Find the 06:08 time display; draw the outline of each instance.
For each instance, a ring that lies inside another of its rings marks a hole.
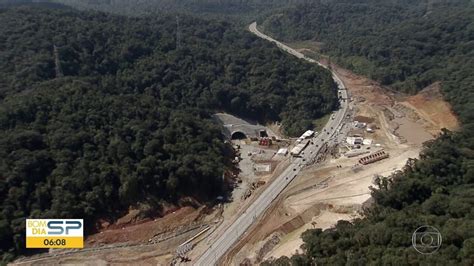
[[[43,243],[44,243],[45,246],[65,246],[66,244],[66,239],[44,239]]]

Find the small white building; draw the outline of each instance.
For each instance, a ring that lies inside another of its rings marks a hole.
[[[315,132],[312,130],[308,130],[299,138],[305,139],[309,138],[313,136]]]
[[[277,151],[277,155],[281,155],[286,156],[288,153],[288,149],[286,148],[281,148]]]
[[[298,142],[298,144],[302,142],[304,142],[302,141],[311,137],[315,134],[315,131],[309,130],[308,130],[300,136],[296,141],[297,144]]]
[[[265,164],[261,163],[263,164],[256,164],[254,168],[256,172],[262,173],[263,172],[271,172],[271,164]]]
[[[367,125],[367,123],[360,122],[356,121],[355,120],[353,124],[355,128],[359,128],[361,129],[366,127]]]
[[[294,156],[298,156],[306,147],[308,145],[309,141],[304,141],[304,142],[297,144],[290,152],[290,154]]]
[[[363,144],[363,140],[365,140],[361,137],[348,137],[347,136],[346,141],[349,145],[352,145]]]
[[[373,141],[372,139],[364,139],[363,141],[363,145],[371,145]]]

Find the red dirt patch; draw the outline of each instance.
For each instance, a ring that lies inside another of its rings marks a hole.
[[[331,63],[331,67],[336,71],[341,78],[356,101],[363,102],[371,106],[393,106],[398,103],[412,110],[421,118],[432,125],[425,125],[430,132],[435,135],[440,129],[445,128],[452,130],[457,130],[460,124],[449,103],[445,101],[444,97],[441,91],[441,86],[440,82],[436,82],[420,91],[418,94],[411,96],[396,92],[387,87],[383,87],[378,83],[370,79],[355,74],[348,70]],[[324,58],[319,61],[326,66],[330,63]]]
[[[202,208],[197,209],[190,207],[183,207],[172,213],[168,214],[162,218],[137,223],[132,225],[119,228],[116,226],[111,226],[110,228],[98,233],[89,236],[86,240],[86,247],[94,246],[104,244],[121,243],[125,242],[134,243],[141,243],[146,242],[155,235],[165,231],[172,230],[180,226],[188,224],[200,217]]]
[[[335,71],[342,80],[346,86],[351,95],[355,95],[356,101],[363,101],[370,105],[379,106],[385,105],[386,106],[392,106],[394,103],[396,98],[402,94],[397,92],[396,93],[389,89],[390,88],[383,87],[377,82],[368,78],[355,74],[349,70],[342,68],[331,62],[331,63],[325,58],[321,58],[320,63],[326,66],[330,64],[331,68]]]
[[[459,121],[452,110],[450,105],[445,101],[443,96],[441,92],[441,86],[439,82],[437,82],[425,88],[416,95],[407,98],[404,104],[409,105],[415,109],[420,116],[429,121],[440,129],[445,128],[452,130],[457,130],[459,127]]]

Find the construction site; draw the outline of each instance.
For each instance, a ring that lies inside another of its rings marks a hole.
[[[381,176],[388,176],[403,169],[409,159],[417,159],[424,142],[432,139],[445,127],[455,131],[459,124],[449,105],[443,99],[437,84],[428,87],[417,95],[409,96],[395,93],[366,78],[332,64],[332,69],[336,71],[346,86],[351,96],[351,107],[350,121],[344,128],[343,137],[336,143],[329,143],[321,159],[308,166],[300,177],[295,179],[266,213],[264,217],[258,222],[232,250],[225,259],[225,265],[253,265],[283,256],[289,256],[303,252],[301,234],[306,230],[316,228],[326,229],[332,227],[340,220],[351,220],[361,216],[362,209],[371,204],[370,195],[370,188],[375,186],[375,180]],[[328,61],[322,60],[327,65]]]
[[[215,114],[215,120],[223,126],[223,134],[232,144],[236,155],[233,161],[239,172],[235,173],[232,196],[226,203],[216,198],[217,204],[211,207],[203,206],[192,199],[185,199],[177,206],[164,206],[163,215],[154,219],[141,219],[138,210],[132,209],[114,224],[103,223],[98,233],[88,236],[85,244],[86,248],[81,250],[63,250],[19,259],[13,264],[56,264],[60,263],[103,264],[126,264],[191,265],[193,261],[207,250],[229,225],[233,223],[276,177],[286,169],[294,159],[300,157],[305,151],[306,146],[317,136],[336,134],[336,138],[321,145],[319,155],[312,161],[306,161],[303,170],[279,196],[262,217],[258,219],[231,250],[223,260],[224,265],[252,265],[283,256],[289,256],[301,252],[301,233],[310,228],[330,228],[340,220],[351,220],[360,216],[362,208],[370,204],[370,189],[377,177],[386,176],[403,169],[408,159],[418,157],[424,142],[430,140],[444,127],[454,130],[458,128],[458,122],[449,106],[442,98],[436,83],[414,96],[401,95],[384,88],[375,82],[332,64],[331,67],[343,81],[349,93],[349,110],[341,127],[321,132],[310,130],[294,139],[284,137],[280,132],[280,124],[262,125],[223,113]],[[328,61],[323,59],[321,63],[328,65]]]

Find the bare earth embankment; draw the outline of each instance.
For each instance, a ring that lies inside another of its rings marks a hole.
[[[355,120],[368,123],[374,129],[373,133],[363,135],[390,154],[390,158],[368,165],[355,167],[360,157],[347,158],[338,154],[322,163],[308,167],[304,174],[295,179],[280,197],[278,201],[230,253],[227,257],[227,264],[238,265],[239,263],[256,264],[267,259],[283,256],[290,256],[301,251],[300,247],[303,242],[300,237],[301,233],[310,228],[330,228],[339,220],[349,220],[359,217],[364,204],[369,204],[371,186],[375,177],[379,175],[386,176],[403,168],[409,158],[417,158],[422,148],[422,143],[434,138],[442,128],[457,130],[459,123],[450,106],[443,98],[439,84],[433,84],[414,96],[403,95],[382,87],[378,83],[332,64],[332,68],[343,81],[351,95]],[[329,63],[325,60],[320,60],[324,65]]]

